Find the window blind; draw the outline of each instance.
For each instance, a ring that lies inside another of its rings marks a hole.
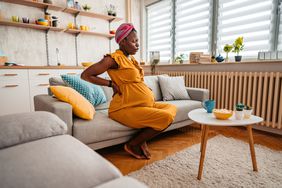
[[[212,6],[210,0],[177,0],[176,2],[175,33],[175,55],[185,54],[189,55],[190,52],[209,52],[209,46],[211,27],[211,22],[210,20],[212,16],[211,11]]]
[[[171,58],[171,48],[172,42],[171,42],[172,10],[172,5],[170,0],[164,0],[152,5],[151,5],[147,7],[147,28],[147,34],[148,34],[147,38],[148,50],[147,48],[148,55],[150,51],[160,51],[160,60],[162,64],[164,62],[169,63]]]
[[[281,51],[282,51],[282,1],[280,1],[279,11],[280,13],[280,20],[279,29],[278,44],[278,50]]]
[[[243,36],[245,45],[244,50],[240,53],[244,59],[252,58],[256,58],[259,51],[269,51],[271,47],[271,43],[270,39],[271,35],[271,13],[273,6],[273,0],[219,0],[218,32],[217,37],[218,39],[217,44],[217,48],[218,52],[224,53],[223,48],[225,44],[233,44],[234,40],[239,36]]]

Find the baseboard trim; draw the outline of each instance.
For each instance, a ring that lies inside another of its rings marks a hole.
[[[275,134],[282,135],[282,130],[280,129],[274,128],[263,126],[254,125],[253,128],[254,129],[263,131],[268,132]]]

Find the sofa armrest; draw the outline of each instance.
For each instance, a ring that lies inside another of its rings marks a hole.
[[[70,104],[60,101],[57,99],[51,96],[47,95],[37,95],[35,96],[34,97],[34,103],[35,111],[47,111],[55,114],[67,124],[68,129],[67,133],[71,135],[72,135],[73,117],[72,111],[72,107]]]
[[[186,87],[186,89],[188,93],[192,100],[203,101],[209,99],[209,90],[207,89],[198,88]]]
[[[36,140],[41,139],[48,137],[60,135],[67,133],[67,125],[58,117],[52,113],[48,112],[44,112],[33,112],[14,114],[0,116],[0,149]]]

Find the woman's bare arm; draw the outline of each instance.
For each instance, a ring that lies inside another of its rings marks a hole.
[[[81,77],[82,79],[95,84],[104,86],[108,86],[109,84],[109,80],[104,79],[97,76],[105,72],[109,69],[113,68],[114,69],[118,67],[117,63],[109,56],[106,56],[99,62],[95,64],[94,64],[82,72]]]
[[[82,79],[95,84],[104,86],[108,86],[110,85],[110,81],[103,78],[97,76],[105,72],[109,69],[116,69],[118,68],[118,64],[109,56],[106,56],[99,62],[91,66],[82,72],[81,77]],[[120,96],[121,94],[121,93],[118,86],[113,82],[112,85],[112,87],[115,95],[117,92]]]

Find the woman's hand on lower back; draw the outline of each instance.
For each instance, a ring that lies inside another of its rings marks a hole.
[[[117,92],[119,95],[123,95],[122,94],[118,86],[118,85],[113,82],[112,84],[113,92],[113,97]]]

